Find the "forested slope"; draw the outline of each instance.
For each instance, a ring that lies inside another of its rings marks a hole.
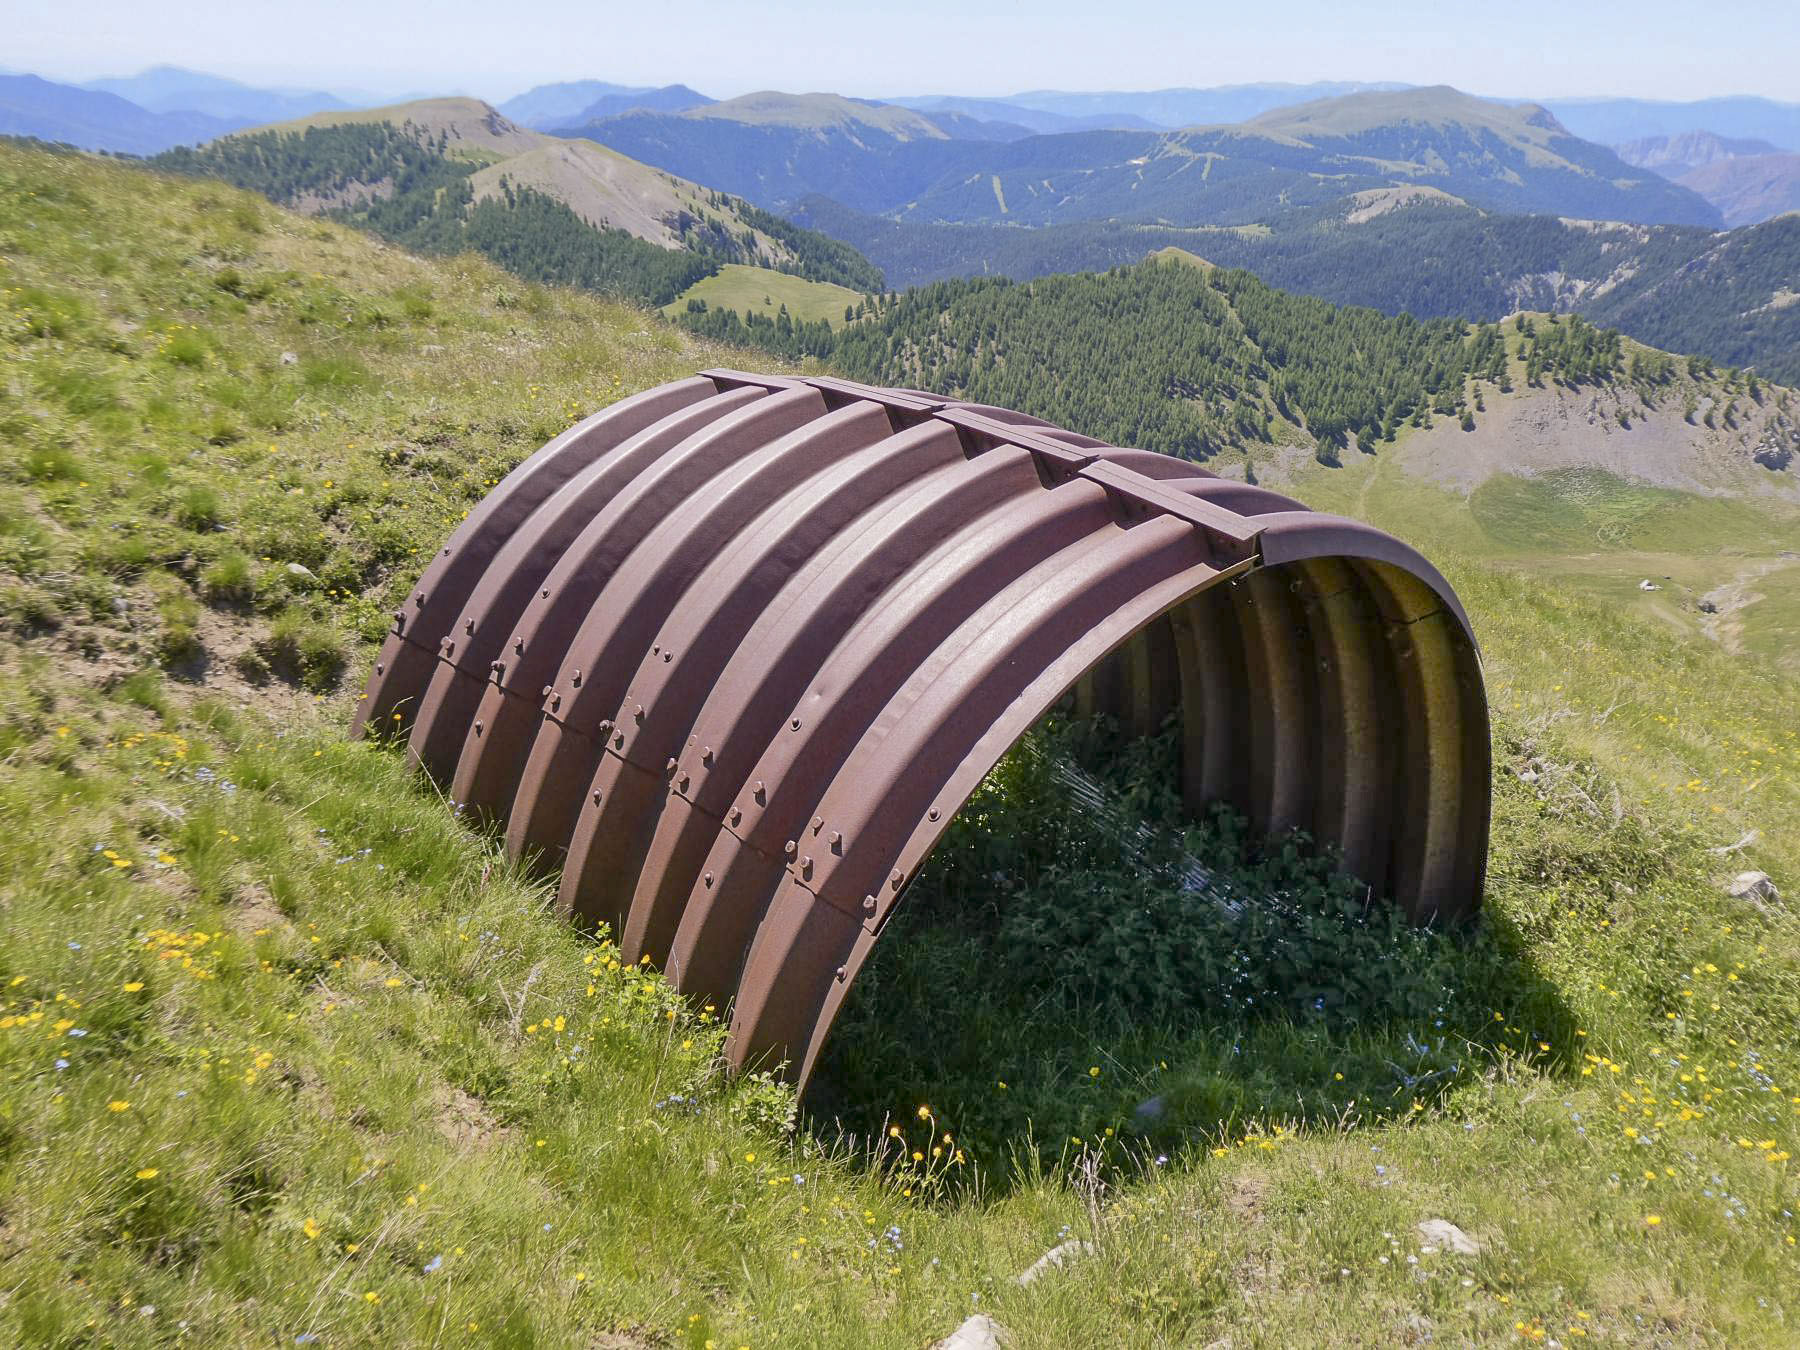
[[[867,381],[921,387],[1021,409],[1113,441],[1201,459],[1227,446],[1299,437],[1312,442],[1326,459],[1356,440],[1372,446],[1407,421],[1476,415],[1479,381],[1511,387],[1501,326],[1391,316],[1274,290],[1246,271],[1213,269],[1175,261],[1153,261],[1100,274],[1063,275],[1017,284],[998,279],[943,282],[886,298],[869,316],[840,328],[714,311],[680,316],[690,330],[791,355],[823,355],[847,374]],[[1624,371],[1619,335],[1574,317],[1527,325],[1525,378],[1579,382],[1616,377]]]

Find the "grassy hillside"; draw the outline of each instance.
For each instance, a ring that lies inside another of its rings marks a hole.
[[[867,1143],[853,1147],[816,1115],[792,1133],[782,1090],[718,1075],[719,1009],[692,1009],[547,913],[547,896],[380,748],[343,739],[352,697],[386,613],[471,500],[547,436],[617,395],[725,357],[641,312],[525,284],[476,260],[427,262],[215,184],[160,180],[119,164],[0,146],[0,604],[0,685],[0,1336],[10,1343],[157,1343],[921,1346],[981,1309],[1030,1346],[1555,1341],[1789,1345],[1795,1316],[1800,964],[1792,916],[1724,899],[1715,882],[1751,862],[1800,889],[1800,781],[1791,679],[1449,549],[1442,555],[1482,634],[1496,715],[1497,803],[1487,920],[1476,934],[1391,935],[1321,907],[1297,947],[1274,925],[1234,933],[1259,970],[1311,969],[1350,948],[1370,955],[1348,1001],[1189,1011],[1177,1025],[1081,1014],[1050,989],[972,968],[937,909],[892,940],[822,1088]],[[1026,1287],[1014,1277],[1052,1245],[1081,1239],[1093,1253]],[[1422,1240],[1414,1225],[1439,1216],[1462,1226],[1483,1249],[1464,1257]],[[1161,1094],[1169,1111],[1153,1135],[1134,1134],[1134,1106]],[[998,819],[1029,800],[1001,778],[987,792]],[[1707,852],[1755,826],[1761,840],[1728,857]]]
[[[863,295],[846,287],[813,281],[732,263],[722,267],[716,275],[697,282],[663,309],[670,317],[686,312],[690,302],[701,301],[710,309],[730,309],[746,314],[757,313],[773,320],[784,306],[793,317],[809,322],[828,321],[836,326],[843,322],[845,309],[863,303]]]

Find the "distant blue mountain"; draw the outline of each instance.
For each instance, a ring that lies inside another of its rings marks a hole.
[[[997,99],[950,96],[918,96],[886,100],[930,115],[955,114],[986,123],[1017,127],[1030,134],[1049,134],[1093,130],[1155,130],[1158,126],[1133,113],[1105,112],[1081,116],[1072,116]],[[946,133],[961,135],[945,125]],[[1001,139],[995,135],[980,139]]]
[[[1395,83],[1316,82],[1307,84],[1263,83],[1197,88],[1176,88],[1139,92],[1071,92],[1048,90],[1030,91],[1004,98],[1003,103],[1077,119],[1117,119],[1123,115],[1142,119],[1142,124],[1162,128],[1225,124],[1248,120],[1271,110],[1356,93],[1401,91],[1415,86]],[[1096,125],[1120,125],[1109,120]]]
[[[681,84],[658,87],[621,85],[595,80],[585,80],[539,85],[496,106],[500,112],[514,122],[540,130],[567,127],[637,109],[675,113],[710,104],[714,100]]]
[[[1787,151],[1800,151],[1800,104],[1746,96],[1675,102],[1617,98],[1582,98],[1535,100],[1551,110],[1561,123],[1579,137],[1605,144],[1620,144],[1705,130],[1721,137],[1761,140]]]
[[[715,100],[682,84],[604,94],[598,97],[570,120],[571,124],[579,124],[636,110],[673,113],[714,104]]]
[[[47,81],[32,75],[0,76],[0,133],[67,143],[90,149],[149,155],[177,145],[195,144],[253,123],[248,118],[225,119],[192,112],[155,113],[115,94]]]
[[[89,81],[82,88],[116,95],[154,113],[190,112],[245,126],[288,120],[316,112],[355,106],[337,95],[318,90],[256,88],[238,81],[166,65],[153,67],[133,76]]]

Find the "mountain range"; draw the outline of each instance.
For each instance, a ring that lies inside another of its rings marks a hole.
[[[1170,132],[1096,130],[998,140],[954,134],[925,112],[825,95],[755,94],[675,114],[629,113],[569,129],[643,161],[778,210],[816,193],[863,212],[937,223],[999,222],[1030,227],[1104,218],[1184,226],[1251,224],[1278,210],[1325,203],[1353,192],[1397,186],[1430,186],[1486,208],[1651,223],[1719,224],[1719,212],[1699,196],[1649,171],[1633,169],[1609,150],[1573,137],[1546,111],[1534,105],[1506,106],[1441,88],[1392,92],[1362,92],[1271,111],[1243,123]]]

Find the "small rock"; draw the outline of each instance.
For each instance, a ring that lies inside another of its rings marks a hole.
[[[1660,590],[1660,586],[1647,578],[1640,581],[1639,586],[1639,590],[1648,592]]]
[[[1417,1224],[1417,1230],[1427,1243],[1460,1255],[1478,1255],[1481,1249],[1479,1244],[1460,1228],[1444,1219],[1428,1219]]]
[[[287,572],[292,576],[302,579],[316,581],[317,577],[309,568],[296,562],[291,562],[286,565]]]
[[[279,360],[280,364],[285,366],[297,364],[298,358],[294,352],[290,351],[283,351],[280,355]]]
[[[1715,614],[1718,612],[1716,603],[1709,599],[1703,599],[1698,602],[1697,608],[1701,612],[1707,614]]]
[[[1768,875],[1760,871],[1746,871],[1738,874],[1726,888],[1727,894],[1734,899],[1753,901],[1780,901],[1780,893]]]
[[[1073,1240],[1063,1243],[1047,1252],[1017,1277],[1016,1282],[1022,1286],[1028,1286],[1044,1275],[1082,1257],[1092,1255],[1094,1251],[1092,1244],[1083,1240]]]
[[[1005,1330],[991,1318],[983,1314],[974,1314],[969,1317],[952,1333],[934,1344],[931,1350],[1000,1350],[1004,1343]]]

